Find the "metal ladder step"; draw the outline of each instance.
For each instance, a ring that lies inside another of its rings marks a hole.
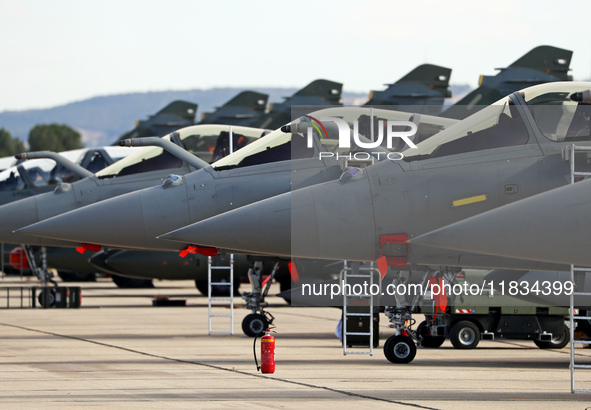
[[[379,330],[374,328],[374,295],[370,294],[363,294],[343,293],[343,313],[342,315],[343,329],[342,333],[343,337],[343,354],[366,354],[373,355],[374,339],[374,333]],[[343,265],[340,277],[340,282],[348,286],[348,279],[364,279],[371,289],[376,277],[377,268],[372,262],[369,266],[347,261],[343,261]],[[347,330],[348,319],[354,319],[357,318],[369,318],[369,331],[356,332]],[[358,346],[362,349],[368,349],[368,351],[355,351],[348,349],[349,342],[346,337],[358,336],[367,337],[368,340],[367,345]],[[360,301],[363,300],[363,304],[355,304],[355,301]],[[351,307],[355,307],[357,311],[350,312]],[[358,312],[363,309],[367,309],[367,312]],[[357,283],[352,284],[354,287]]]
[[[234,330],[234,268],[234,255],[230,253],[230,264],[222,266],[213,266],[213,261],[212,256],[208,257],[208,327],[209,334],[233,334]],[[216,318],[230,318],[230,330],[213,330],[212,320]],[[230,277],[228,282],[212,282],[212,272],[218,270],[228,270]],[[212,297],[212,286],[223,286],[229,288],[230,297]],[[212,314],[212,308],[220,309],[225,308],[225,309],[229,308],[230,314]],[[229,306],[226,304],[214,304],[214,302],[229,302]]]

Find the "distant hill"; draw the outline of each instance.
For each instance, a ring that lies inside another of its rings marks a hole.
[[[200,89],[181,91],[170,91],[122,94],[96,97],[51,108],[21,111],[8,111],[0,112],[0,126],[7,129],[15,136],[26,142],[30,129],[35,125],[45,123],[61,123],[66,124],[78,130],[83,136],[83,141],[87,147],[109,145],[125,132],[134,128],[137,119],[145,119],[150,115],[155,113],[173,100],[185,100],[199,104],[197,120],[200,120],[202,111],[212,111],[214,107],[221,105],[244,89],[240,88],[214,88],[205,90]],[[283,97],[292,95],[298,89],[292,88],[258,88],[255,90],[269,95],[269,101],[278,102],[283,101]],[[343,92],[343,104],[348,105],[354,105],[363,104],[367,99],[368,93],[359,93]],[[455,86],[459,95],[469,91],[469,86]],[[454,97],[456,97],[456,90],[453,85]]]

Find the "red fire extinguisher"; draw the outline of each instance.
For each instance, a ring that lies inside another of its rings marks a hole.
[[[275,369],[275,337],[271,333],[271,328],[267,328],[265,335],[261,337],[261,365],[259,366],[257,361],[256,354],[256,336],[255,339],[253,349],[254,350],[255,362],[257,366],[257,370],[259,370],[263,373],[274,373]]]

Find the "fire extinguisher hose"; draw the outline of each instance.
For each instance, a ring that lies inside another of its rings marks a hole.
[[[256,343],[258,336],[257,334],[254,339],[253,346],[253,351],[255,362],[256,368],[257,366],[257,371],[260,371],[261,367],[261,365],[260,367],[257,360],[256,349]]]

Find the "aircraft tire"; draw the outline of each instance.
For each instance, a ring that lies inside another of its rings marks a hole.
[[[137,288],[152,288],[154,287],[153,283],[151,279],[147,279],[131,278],[126,277],[112,274],[111,276],[113,281],[118,288],[126,289]]]
[[[422,321],[417,328],[417,334],[422,338],[420,343],[422,347],[429,348],[438,348],[443,344],[445,340],[445,336],[433,336],[426,333],[425,329],[427,326],[427,321]]]
[[[453,325],[451,328],[449,337],[452,344],[456,349],[472,349],[476,347],[479,343],[480,339],[480,331],[477,325],[470,321],[460,321]]]
[[[565,324],[564,328],[564,332],[562,335],[555,337],[550,341],[544,341],[534,340],[534,344],[541,349],[561,349],[565,347],[570,341],[570,329]]]
[[[265,316],[261,314],[249,314],[243,319],[242,324],[242,329],[245,335],[250,337],[254,337],[262,335],[269,326],[268,322]]]
[[[44,288],[46,289],[41,289],[40,293],[38,297],[38,300],[42,308],[43,307],[54,307],[56,302],[56,292],[54,289],[50,288]]]
[[[421,342],[421,346],[425,348],[439,348],[445,341],[445,337],[443,336],[424,336]]]
[[[416,355],[416,346],[413,340],[409,336],[401,335],[393,336],[389,337],[384,345],[384,354],[389,361],[396,364],[401,364],[410,363]]]

